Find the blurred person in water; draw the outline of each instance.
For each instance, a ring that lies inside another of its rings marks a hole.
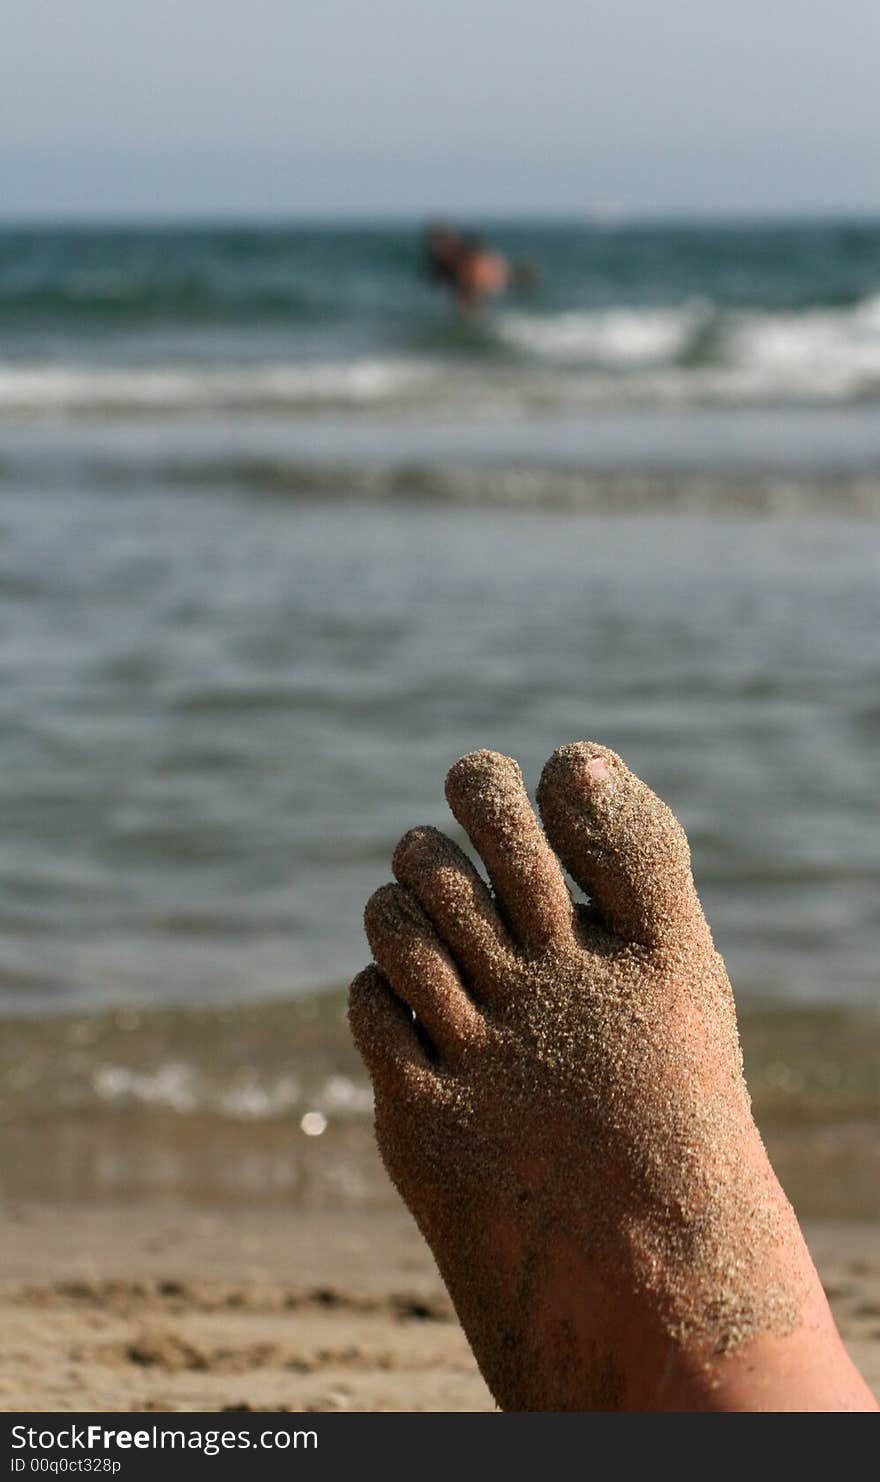
[[[428,227],[425,239],[426,260],[425,267],[429,280],[450,290],[458,307],[465,313],[517,286],[530,286],[536,281],[536,270],[531,263],[513,264],[502,254],[490,248],[480,234],[463,234],[446,224],[438,223]]]

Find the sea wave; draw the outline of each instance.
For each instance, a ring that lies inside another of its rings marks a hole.
[[[839,400],[880,393],[880,293],[849,306],[774,313],[756,310],[724,311],[704,300],[694,300],[673,308],[642,309],[610,308],[597,311],[568,311],[549,316],[513,313],[499,317],[498,333],[506,342],[537,361],[573,370],[593,369],[600,384],[603,372],[616,372],[617,395],[664,401],[742,402],[779,399]]]
[[[506,462],[469,464],[424,460],[342,462],[234,455],[153,462],[137,470],[110,460],[89,465],[88,482],[126,488],[135,482],[180,489],[234,489],[255,497],[300,500],[396,500],[456,505],[612,513],[633,512],[674,512],[707,515],[731,513],[787,517],[807,514],[880,518],[880,476],[860,472],[832,475],[757,468],[737,471],[669,469],[600,469]]]
[[[334,358],[236,358],[234,339],[212,358],[187,359],[180,353],[168,361],[127,362],[124,358],[86,361],[12,360],[0,364],[0,417],[256,413],[306,415],[319,411],[405,414],[410,411],[468,418],[497,413],[509,415],[623,406],[707,406],[836,405],[880,399],[880,293],[852,305],[783,312],[722,310],[708,301],[694,300],[668,308],[609,308],[558,312],[505,311],[480,323],[478,335],[418,353],[376,353]],[[484,353],[495,344],[498,356]]]
[[[569,310],[553,315],[513,312],[500,315],[496,331],[501,339],[525,354],[562,365],[634,367],[675,362],[684,354],[700,329],[711,317],[711,306],[700,300],[675,308],[638,309],[617,307],[595,311]]]
[[[287,1116],[302,1110],[305,1116],[317,1119],[322,1131],[330,1118],[355,1118],[367,1115],[372,1111],[372,1096],[368,1086],[337,1073],[324,1078],[307,1090],[293,1073],[261,1073],[249,1066],[223,1083],[205,1072],[205,1068],[185,1060],[164,1061],[151,1069],[116,1063],[97,1064],[89,1080],[77,1087],[77,1101],[81,1105],[91,1101],[113,1105],[144,1106],[185,1114],[206,1113],[241,1121],[254,1121]]]
[[[414,362],[365,358],[341,363],[275,363],[235,366],[175,365],[133,366],[35,365],[0,365],[0,414],[67,413],[171,413],[273,410],[379,404],[409,400],[432,378],[432,367]]]

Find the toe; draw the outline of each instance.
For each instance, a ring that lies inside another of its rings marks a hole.
[[[415,1084],[434,1073],[419,1041],[410,1010],[396,997],[390,985],[375,965],[370,965],[355,977],[349,991],[348,1020],[355,1042],[369,1073],[378,1084],[393,1080]]]
[[[562,747],[551,756],[541,777],[537,797],[547,836],[571,875],[596,904],[609,928],[623,939],[652,947],[709,934],[694,888],[687,837],[669,808],[611,751],[593,743],[581,742]]]
[[[365,929],[376,963],[389,981],[395,993],[417,1016],[442,1060],[455,1066],[468,1048],[485,1041],[486,1024],[462,983],[453,961],[418,902],[408,891],[398,885],[387,885],[374,893],[365,908]]]
[[[513,759],[485,750],[466,755],[453,766],[447,777],[446,793],[452,812],[467,832],[486,865],[506,921],[516,939],[530,950],[539,950],[569,941],[573,927],[573,907],[559,864],[547,842],[528,801],[519,767]]]
[[[416,897],[465,977],[477,1001],[490,1001],[513,971],[515,948],[498,914],[489,889],[462,850],[438,830],[428,827],[411,829],[400,842],[394,854],[393,869],[397,880]]]

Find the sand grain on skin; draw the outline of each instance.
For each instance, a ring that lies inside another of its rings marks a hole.
[[[514,936],[532,932],[529,947],[513,953],[501,933],[486,946],[484,974],[466,985],[480,1013],[460,1026],[455,1067],[418,1055],[404,1080],[383,1074],[386,1013],[353,1009],[353,1025],[376,1081],[378,1140],[385,1164],[432,1247],[487,1381],[504,1408],[583,1408],[585,1368],[596,1406],[621,1389],[613,1338],[617,1314],[635,1295],[644,1313],[678,1344],[701,1342],[708,1352],[730,1352],[756,1332],[788,1332],[798,1321],[800,1293],[777,1279],[774,1255],[790,1236],[794,1218],[773,1178],[751,1119],[730,986],[695,897],[686,838],[670,811],[606,749],[583,742],[555,753],[542,778],[538,801],[553,846],[573,874],[588,872],[594,908],[574,908],[547,841],[528,810],[518,767],[511,759],[482,751],[462,760],[450,772],[446,795],[505,892],[497,910]],[[559,1263],[577,1274],[586,1304],[600,1314],[588,1342],[591,1315],[557,1310]],[[404,917],[391,905],[380,968],[398,991],[406,940],[393,944]],[[436,876],[448,859],[448,840],[427,829],[421,838],[420,868]],[[388,998],[389,987],[378,975],[373,989]]]

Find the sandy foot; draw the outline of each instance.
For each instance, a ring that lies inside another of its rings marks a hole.
[[[434,829],[415,829],[403,838],[393,858],[397,884],[382,888],[368,902],[365,925],[375,961],[352,985],[350,1016],[355,1037],[375,1083],[377,1137],[385,1165],[430,1244],[481,1369],[499,1404],[506,1409],[859,1408],[871,1399],[846,1358],[793,1212],[781,1192],[752,1119],[742,1068],[732,993],[694,890],[686,838],[670,811],[612,752],[581,742],[554,753],[537,789],[546,835],[530,807],[516,763],[492,752],[477,752],[453,766],[446,785],[450,807],[486,864],[492,892],[457,846]],[[559,861],[589,897],[590,906],[574,905]]]

